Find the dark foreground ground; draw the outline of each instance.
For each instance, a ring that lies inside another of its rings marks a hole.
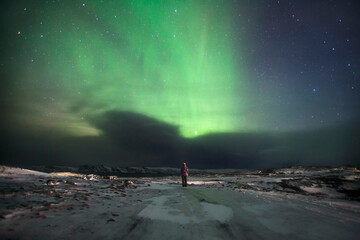
[[[179,179],[174,177],[124,179],[116,177],[105,179],[95,175],[85,175],[69,173],[56,173],[50,174],[3,166],[0,175],[0,239],[360,239],[360,206],[357,193],[359,172],[355,169],[335,175],[324,172],[310,173],[288,172],[280,174],[253,175],[249,174],[233,175],[220,174],[194,177],[189,179],[189,186],[185,189],[178,183]]]

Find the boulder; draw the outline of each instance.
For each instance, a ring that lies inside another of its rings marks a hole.
[[[47,185],[56,185],[57,183],[57,181],[52,179],[48,180],[47,181]]]
[[[126,186],[133,184],[133,181],[129,180],[125,180],[124,183]]]
[[[75,182],[71,179],[67,179],[65,183],[68,184],[75,185]]]

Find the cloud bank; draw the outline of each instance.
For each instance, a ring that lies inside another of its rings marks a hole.
[[[44,132],[40,134],[33,134],[28,131],[19,131],[14,132],[4,129],[1,139],[3,164],[24,166],[33,165],[58,165],[77,166],[85,164],[101,164],[113,166],[142,166],[179,167],[184,160],[193,168],[261,168],[282,167],[292,165],[358,165],[360,157],[360,128],[359,121],[353,121],[345,124],[313,130],[293,132],[277,133],[262,132],[254,133],[224,133],[204,135],[196,138],[183,138],[179,133],[178,127],[134,112],[111,111],[90,119],[90,124],[102,132],[101,136],[90,136],[82,137],[66,136],[58,132]]]

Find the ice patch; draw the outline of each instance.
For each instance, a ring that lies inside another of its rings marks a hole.
[[[138,215],[139,216],[145,218],[149,218],[153,220],[157,220],[170,221],[175,223],[186,224],[193,222],[197,223],[200,221],[194,216],[187,216],[179,210],[168,206],[163,205],[169,200],[170,196],[164,195],[165,196],[156,197],[152,198],[152,203],[150,204],[141,211]]]
[[[285,226],[286,222],[285,220],[280,218],[277,216],[266,217],[266,213],[271,212],[272,212],[274,208],[271,204],[258,204],[254,205],[246,205],[242,206],[243,211],[244,210],[255,214],[257,220],[264,226],[271,231],[283,234],[287,234],[291,232],[288,226]]]
[[[170,195],[166,195],[152,198],[152,202],[137,215],[144,218],[148,218],[154,220],[160,220],[183,224],[196,223],[207,221],[214,221],[225,222],[231,219],[233,215],[233,212],[231,208],[221,205],[217,204],[205,203],[201,203],[203,213],[200,217],[192,215],[191,216],[187,215],[179,209],[172,205],[169,200]],[[169,205],[164,205],[167,203]]]
[[[209,220],[214,220],[222,222],[225,222],[231,219],[233,215],[233,212],[231,208],[222,205],[216,204],[206,203],[202,203],[203,210],[205,213],[206,218]]]
[[[284,226],[285,222],[285,220],[274,218],[269,218],[257,217],[257,220],[271,231],[283,234],[287,234],[291,233],[290,229],[286,226]]]

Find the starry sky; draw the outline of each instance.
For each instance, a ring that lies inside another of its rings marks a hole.
[[[108,160],[108,164],[173,165],[172,158],[204,159],[197,163],[199,167],[206,167],[206,158],[215,154],[198,149],[218,148],[221,154],[211,160],[210,167],[218,167],[224,158],[228,159],[227,167],[265,166],[300,163],[313,164],[331,164],[352,163],[358,161],[357,138],[360,104],[360,81],[359,77],[360,51],[360,3],[356,1],[230,1],[210,0],[164,1],[160,0],[106,1],[0,1],[1,32],[0,43],[0,63],[2,128],[6,134],[2,141],[7,144],[5,154],[11,163],[15,152],[22,150],[35,158],[44,159],[60,152],[67,152],[66,161],[59,158],[57,163],[69,163],[72,154],[79,156],[85,152],[75,154],[71,146],[59,148],[65,141],[84,146],[81,141],[101,141],[99,155],[106,152],[108,159],[123,158],[121,163]],[[296,146],[310,142],[319,143],[335,137],[339,140],[310,151],[307,156],[302,156]],[[336,152],[332,152],[333,146],[343,146]],[[282,159],[280,164],[271,158]],[[229,142],[230,150],[223,142]],[[330,162],[329,155],[336,156]]]

